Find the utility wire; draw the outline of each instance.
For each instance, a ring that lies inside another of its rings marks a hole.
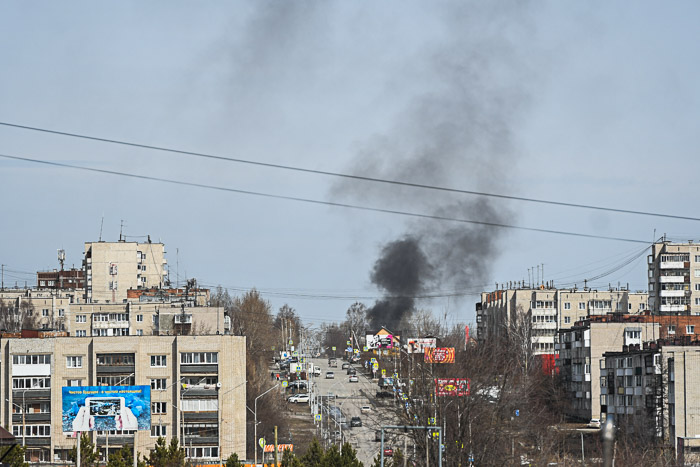
[[[600,239],[634,243],[648,244],[649,241],[574,232],[562,231],[489,222],[417,213],[356,205],[273,194],[238,189],[163,178],[129,173],[42,160],[4,154],[0,154],[2,158],[73,169],[113,175],[132,178],[221,191],[269,198],[278,199],[359,210],[427,219],[470,224],[499,228],[503,228],[586,238]]]
[[[60,131],[5,122],[0,122],[2,126],[46,133],[107,143],[127,146],[191,156],[278,169],[364,181],[440,191],[453,193],[464,194],[542,204],[619,213],[695,221],[700,221],[700,218],[651,212],[573,203],[484,192],[416,183],[365,176],[319,170],[236,158],[151,145]]]

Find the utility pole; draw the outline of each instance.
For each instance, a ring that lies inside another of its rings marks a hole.
[[[278,467],[278,428],[276,425],[274,428],[274,457],[275,467]]]

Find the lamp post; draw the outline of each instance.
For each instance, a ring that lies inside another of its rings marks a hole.
[[[255,398],[254,403],[254,442],[257,443],[257,401],[262,397],[271,391],[279,386],[279,383],[261,394]],[[257,449],[254,444],[254,463],[257,465]],[[264,450],[263,452],[263,458],[264,456]]]

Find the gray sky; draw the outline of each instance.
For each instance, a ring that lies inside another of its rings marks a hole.
[[[9,2],[0,3],[0,121],[269,163],[557,201],[697,217],[693,172],[698,172],[699,29],[697,3],[617,2],[147,2]],[[194,276],[204,285],[230,287],[232,293],[256,286],[276,308],[289,302],[310,325],[339,320],[355,299],[370,305],[382,295],[369,278],[384,244],[415,234],[431,245],[433,277],[424,291],[441,297],[416,303],[454,321],[473,321],[476,292],[506,281],[528,280],[528,268],[544,263],[545,278],[561,285],[601,275],[643,249],[641,244],[495,228],[456,249],[444,240],[472,230],[473,226],[144,181],[0,158],[0,196],[3,201],[0,260],[8,269],[5,284],[34,279],[33,271],[56,267],[56,248],[66,248],[68,264],[80,265],[84,241],[96,241],[104,215],[103,240],[117,241],[121,219],[133,241],[148,234],[165,242],[172,279]],[[677,240],[700,239],[696,222],[496,200],[483,201],[471,196],[386,186],[100,143],[0,126],[0,154],[24,157],[250,191],[473,220],[489,219],[512,225],[650,241],[664,233]],[[593,283],[600,288],[620,282],[634,289],[647,289],[644,256]]]

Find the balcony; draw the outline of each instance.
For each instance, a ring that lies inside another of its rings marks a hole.
[[[660,276],[659,278],[659,282],[662,283],[680,283],[689,282],[689,276],[685,276],[681,275],[682,276]]]
[[[660,311],[663,312],[685,312],[687,309],[687,305],[660,305]]]
[[[214,411],[210,411],[208,412],[183,412],[183,417],[185,422],[192,421],[212,421],[210,420],[218,421],[218,412]]]
[[[185,435],[185,446],[195,445],[199,445],[214,446],[218,445],[219,440],[217,436],[211,436],[207,437],[201,436],[189,436]]]
[[[190,386],[185,389],[182,394],[182,398],[198,398],[208,397],[217,398],[217,389],[215,385],[202,385],[200,386]]]
[[[192,324],[192,314],[178,314],[174,315],[174,323],[177,324]]]
[[[25,423],[51,422],[51,413],[25,413],[24,418]],[[12,413],[12,419],[13,425],[18,425],[22,424],[23,418],[21,413]]]
[[[690,293],[689,291],[683,290],[661,290],[659,293],[661,297],[683,297]]]
[[[109,321],[92,321],[92,329],[106,329],[125,328],[129,328],[129,322],[127,321],[107,320]]]
[[[682,269],[687,268],[689,267],[689,263],[680,262],[672,261],[667,261],[665,262],[661,262],[659,267],[661,268],[659,269]]]
[[[12,396],[15,401],[19,400],[21,401],[23,397],[25,401],[41,399],[51,399],[51,392],[50,388],[44,388],[42,389],[31,389],[27,390],[21,389],[15,389]]]
[[[203,373],[207,374],[214,373],[218,373],[218,364],[180,364],[180,372],[189,374],[196,373]]]

